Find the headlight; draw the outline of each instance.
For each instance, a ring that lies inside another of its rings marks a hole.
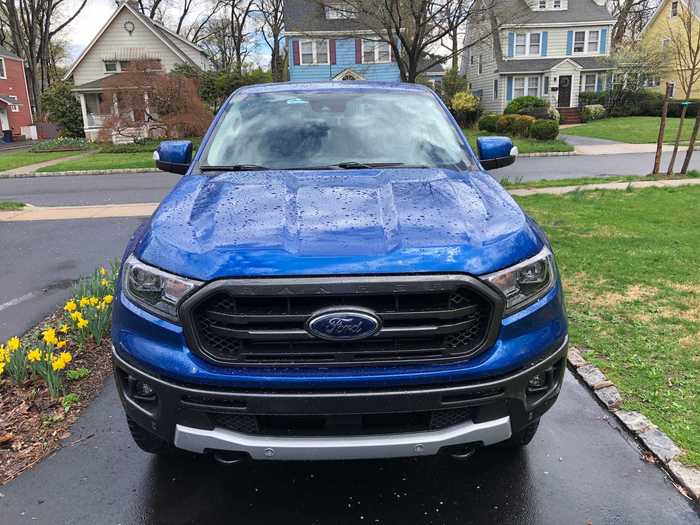
[[[173,321],[178,321],[177,310],[180,301],[190,292],[202,284],[201,282],[189,279],[168,273],[139,261],[132,253],[124,264],[122,275],[122,288],[128,298],[146,310]]]
[[[506,269],[483,276],[481,279],[497,287],[506,297],[506,303],[505,314],[509,315],[536,301],[552,288],[556,280],[556,267],[553,255],[546,246],[537,255]]]

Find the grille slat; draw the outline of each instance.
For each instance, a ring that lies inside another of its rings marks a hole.
[[[502,310],[501,297],[483,284],[467,276],[457,275],[376,277],[343,278],[338,280],[323,278],[233,280],[211,283],[187,300],[181,311],[189,344],[193,350],[218,363],[232,365],[275,365],[286,366],[400,363],[468,358],[483,350],[494,339]],[[323,309],[349,306],[372,310],[382,321],[382,328],[370,338],[352,341],[331,341],[318,339],[306,331],[305,324],[313,313]]]

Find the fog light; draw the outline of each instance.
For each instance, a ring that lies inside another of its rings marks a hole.
[[[528,385],[527,392],[532,393],[541,391],[547,388],[548,380],[548,371],[545,370],[538,373],[530,378]]]
[[[147,399],[153,398],[155,396],[155,392],[149,384],[140,380],[136,380],[134,387],[134,392],[137,397]]]

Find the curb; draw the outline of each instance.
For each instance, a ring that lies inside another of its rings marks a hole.
[[[538,157],[555,157],[574,156],[579,155],[574,151],[567,152],[538,152],[519,154],[518,155],[519,158]]]
[[[668,436],[657,427],[645,416],[637,412],[620,410],[623,400],[619,390],[596,366],[587,362],[583,356],[584,351],[574,347],[570,347],[568,353],[568,360],[569,368],[574,374],[579,379],[589,387],[600,403],[604,405],[615,417],[622,426],[641,444],[643,448],[651,453],[658,464],[664,468],[677,483],[682,487],[682,491],[690,498],[700,502],[700,469],[685,465],[677,460],[683,451]]]
[[[161,171],[154,168],[127,168],[123,169],[109,169],[101,170],[79,171],[44,172],[10,173],[4,173],[0,172],[0,179],[17,178],[53,177],[60,176],[83,176],[105,175],[131,173],[155,173]]]

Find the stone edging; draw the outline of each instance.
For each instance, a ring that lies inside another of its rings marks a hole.
[[[0,172],[0,179],[15,178],[53,177],[58,176],[81,176],[104,175],[130,173],[152,173],[159,172],[159,170],[152,168],[126,168],[124,169],[111,169],[99,170],[77,171],[45,172],[23,173],[4,173]]]
[[[676,459],[683,453],[681,449],[663,432],[647,418],[639,412],[620,410],[623,399],[618,389],[596,366],[587,362],[582,355],[582,351],[574,347],[569,347],[568,360],[570,370],[580,379],[590,387],[597,398],[614,415],[621,425],[637,439],[655,458],[683,488],[690,497],[700,502],[700,469],[685,465]]]
[[[570,156],[574,156],[579,155],[574,151],[567,152],[538,152],[518,154],[518,158],[523,157],[523,158],[532,157],[555,157]]]

